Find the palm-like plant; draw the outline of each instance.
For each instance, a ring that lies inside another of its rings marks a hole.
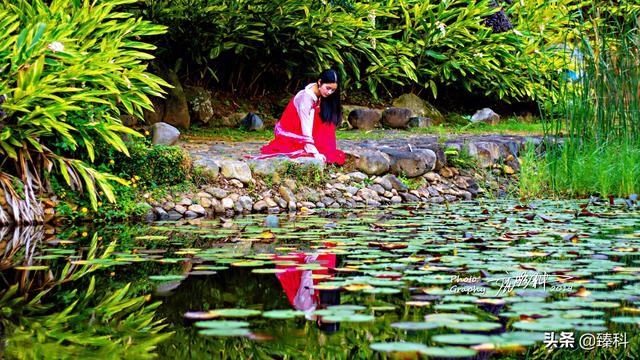
[[[121,134],[140,135],[124,125],[120,119],[121,111],[142,119],[142,109],[153,109],[148,95],[161,96],[166,82],[147,72],[145,61],[154,58],[146,51],[155,50],[154,46],[140,41],[141,36],[161,34],[166,29],[118,11],[117,7],[137,0],[96,0],[92,1],[68,0],[1,0],[0,5],[0,26],[3,30],[0,36],[0,93],[5,96],[0,111],[0,196],[4,196],[10,210],[7,214],[0,208],[0,224],[14,220],[19,223],[41,222],[43,217],[37,195],[47,188],[47,176],[58,173],[73,190],[86,191],[95,209],[98,201],[98,192],[102,191],[109,201],[115,201],[110,181],[125,182],[112,174],[99,172],[86,162],[61,155],[52,149],[47,142],[60,137],[72,151],[86,151],[90,161],[94,160],[94,143],[98,138],[122,153],[128,153]],[[106,105],[109,110],[99,117],[88,118],[73,124],[67,121],[67,115],[97,105]]]

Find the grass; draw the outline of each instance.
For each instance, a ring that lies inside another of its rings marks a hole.
[[[534,193],[533,187],[547,188],[555,194],[562,196],[585,196],[593,194],[620,196],[626,196],[640,192],[640,109],[640,74],[638,52],[639,39],[637,35],[637,14],[622,18],[608,12],[615,4],[603,2],[592,4],[594,9],[598,9],[599,14],[589,14],[576,26],[588,26],[571,46],[578,48],[582,54],[582,62],[567,63],[566,68],[576,68],[583,74],[575,81],[565,81],[560,93],[560,102],[555,114],[547,114],[549,127],[544,130],[553,141],[549,143],[546,158],[538,160],[531,158],[524,160],[521,189],[522,194]]]
[[[401,138],[410,135],[435,135],[468,134],[476,135],[483,134],[514,135],[543,135],[543,124],[538,120],[515,118],[509,118],[495,126],[483,123],[475,123],[463,125],[452,124],[432,126],[427,128],[414,128],[407,130],[391,130],[379,129],[368,131],[363,131],[339,129],[336,134],[337,140],[378,140],[391,137]],[[257,131],[248,131],[231,128],[211,128],[193,127],[183,133],[183,137],[188,140],[227,141],[231,142],[250,141],[270,141],[273,137],[273,129],[267,128]]]

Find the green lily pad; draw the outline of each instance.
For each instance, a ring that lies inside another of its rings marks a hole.
[[[263,317],[273,319],[289,319],[301,316],[304,316],[304,312],[295,310],[273,310],[271,311],[267,311],[263,313],[262,314]]]
[[[351,314],[347,315],[335,314],[333,315],[323,316],[321,321],[332,322],[371,322],[375,321],[375,316],[371,315],[361,314]]]
[[[222,317],[248,317],[260,315],[262,311],[250,309],[230,308],[226,309],[218,309],[208,312],[215,316]]]
[[[186,278],[186,276],[182,275],[153,275],[148,277],[150,279],[148,280],[159,281],[178,281],[182,280]]]
[[[431,337],[433,341],[447,344],[458,345],[473,345],[491,342],[491,337],[483,335],[467,334],[443,334]]]
[[[446,347],[428,347],[424,350],[419,352],[425,355],[434,357],[443,358],[462,358],[475,356],[479,351],[473,349],[462,347],[448,346]]]
[[[428,347],[425,345],[417,343],[405,342],[387,342],[383,343],[374,343],[370,345],[370,348],[375,351],[390,353],[421,353],[427,351]]]
[[[440,327],[440,324],[433,322],[398,322],[396,323],[392,323],[391,326],[398,329],[405,330],[413,331],[422,330],[428,330]]]
[[[207,321],[199,321],[194,324],[196,327],[205,328],[230,329],[228,328],[240,328],[247,327],[250,325],[248,322],[242,321],[215,320],[209,320]]]
[[[198,334],[206,336],[227,337],[241,337],[249,335],[251,333],[249,329],[243,328],[210,328],[204,329],[199,331]]]
[[[502,325],[498,323],[486,322],[459,322],[447,324],[447,327],[454,329],[468,331],[491,331],[502,327]]]

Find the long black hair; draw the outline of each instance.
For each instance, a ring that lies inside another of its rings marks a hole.
[[[327,69],[322,72],[319,77],[320,85],[327,83],[336,83],[338,88],[330,95],[321,99],[320,106],[320,118],[323,123],[331,123],[338,127],[342,121],[342,109],[340,97],[340,84],[337,72],[331,69]]]

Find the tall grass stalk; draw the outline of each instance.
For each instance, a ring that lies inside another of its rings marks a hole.
[[[576,29],[587,29],[588,31],[574,31],[565,47],[580,50],[567,67],[575,70],[578,77],[575,81],[568,79],[561,90],[558,112],[552,116],[548,116],[549,126],[545,129],[549,144],[546,158],[549,169],[551,190],[558,194],[574,196],[593,194],[625,196],[640,191],[640,82],[640,58],[639,54],[640,36],[640,5],[616,5],[612,2],[594,1],[576,25]]]

